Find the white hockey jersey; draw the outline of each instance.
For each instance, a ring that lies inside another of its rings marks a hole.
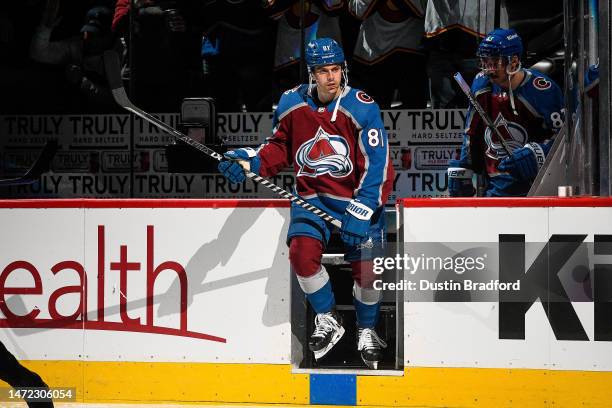
[[[441,34],[449,30],[456,28],[460,29],[476,36],[482,37],[495,28],[495,4],[497,0],[428,0],[425,15],[425,33],[426,37],[431,38]],[[500,12],[500,27],[508,27],[508,16],[504,0],[502,1]]]
[[[424,5],[418,0],[413,1],[405,0],[403,9],[396,7],[387,0],[350,0],[349,5],[349,11],[356,17],[364,20],[361,25],[354,53],[354,58],[364,64],[376,64],[395,52],[421,53],[420,48],[424,30]]]
[[[277,70],[299,61],[300,55],[301,32],[299,22],[299,16],[297,19],[292,15],[291,11],[286,11],[279,18],[275,51],[274,64],[274,69]],[[306,43],[318,38],[328,37],[333,39],[342,44],[338,17],[329,15],[315,4],[311,3],[309,11],[306,16],[305,37]],[[332,10],[342,5],[342,0],[327,0],[325,3],[327,9]]]

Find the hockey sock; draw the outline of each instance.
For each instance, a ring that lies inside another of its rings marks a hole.
[[[291,239],[289,254],[290,263],[293,271],[297,276],[301,288],[306,295],[308,300],[316,313],[325,313],[331,310],[335,304],[335,300],[328,274],[326,270],[321,264],[321,258],[323,250],[323,244],[318,239],[302,236],[298,236]]]
[[[373,328],[377,325],[380,309],[380,305],[381,291],[374,289],[365,289],[360,287],[355,283],[353,288],[354,296],[354,303],[356,312],[357,324],[358,328]]]
[[[355,261],[351,264],[352,270],[352,275],[355,283],[353,288],[354,302],[356,313],[358,327],[363,328],[374,328],[378,320],[380,305],[381,292],[373,288],[373,281],[379,277],[373,271],[373,263],[371,260]]]

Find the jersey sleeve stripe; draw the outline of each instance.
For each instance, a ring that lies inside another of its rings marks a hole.
[[[474,97],[477,97],[485,93],[490,92],[492,91],[491,87],[484,87],[479,89],[474,93]]]
[[[358,196],[363,187],[365,180],[369,176],[370,164],[370,159],[369,157],[361,136],[363,131],[360,131],[358,135],[358,142],[359,148],[364,157],[364,171],[360,179],[358,187],[354,191],[354,195]],[[383,185],[386,180],[388,161],[389,157],[388,142],[387,144],[385,156],[385,163],[383,172],[382,176],[382,180],[379,184],[376,200],[377,206],[381,206],[382,202],[381,198]],[[370,176],[374,177],[375,175]]]
[[[278,118],[278,121],[282,120],[285,117],[293,111],[307,105],[307,103],[303,102],[292,106],[292,107],[281,113]]]
[[[378,194],[378,206],[381,206],[385,204],[383,201],[382,192],[383,187],[387,181],[388,167],[390,161],[389,158],[389,146],[388,142],[386,146],[385,163],[382,175],[382,181],[380,184]]]
[[[361,190],[362,186],[366,176],[367,176],[369,165],[369,158],[366,151],[365,147],[363,145],[361,135],[362,137],[362,131],[361,129],[358,133],[358,146],[364,157],[365,162],[364,165],[364,171],[360,179],[359,184],[355,190],[354,191],[354,196],[357,196],[359,191]]]
[[[339,111],[340,111],[350,118],[353,123],[358,131],[360,131],[362,130],[362,126],[360,125],[356,119],[351,113],[351,112],[346,109],[341,105],[340,104]]]
[[[534,117],[540,118],[544,118],[543,117],[528,101],[523,95],[518,95],[518,99],[521,101]]]

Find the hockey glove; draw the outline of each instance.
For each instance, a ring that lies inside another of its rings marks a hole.
[[[342,218],[341,239],[348,246],[354,246],[360,244],[365,240],[370,226],[370,220],[374,212],[373,210],[359,201],[359,199],[353,199],[348,205]]]
[[[498,165],[498,171],[507,172],[516,179],[531,181],[536,177],[539,170],[542,166],[544,164],[547,146],[536,143],[529,143],[524,147],[513,152],[513,154],[509,157],[504,158]]]
[[[451,197],[470,197],[475,195],[475,189],[472,183],[473,170],[462,167],[459,160],[449,160],[449,166],[447,170],[448,178],[448,192]]]
[[[218,166],[219,171],[232,183],[242,183],[246,178],[245,171],[250,171],[258,175],[261,164],[261,161],[254,149],[250,148],[240,148],[242,149],[232,150],[227,152],[223,155],[227,160],[221,161]]]

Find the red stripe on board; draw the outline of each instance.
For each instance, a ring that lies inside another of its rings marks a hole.
[[[117,331],[128,332],[156,334],[178,336],[212,341],[226,343],[226,339],[219,337],[202,333],[164,327],[135,324],[120,322],[69,320],[42,319],[16,320],[0,319],[0,327],[9,328],[25,328],[48,329],[68,329],[91,330]]]
[[[21,200],[0,200],[0,208],[265,208],[269,207],[280,208],[285,208],[290,207],[290,201],[282,199],[25,199]]]
[[[405,207],[414,208],[425,207],[429,208],[436,207],[540,207],[612,207],[612,197],[571,197],[567,198],[551,197],[529,197],[507,198],[471,198],[458,197],[454,198],[408,198],[398,199],[397,203]]]

